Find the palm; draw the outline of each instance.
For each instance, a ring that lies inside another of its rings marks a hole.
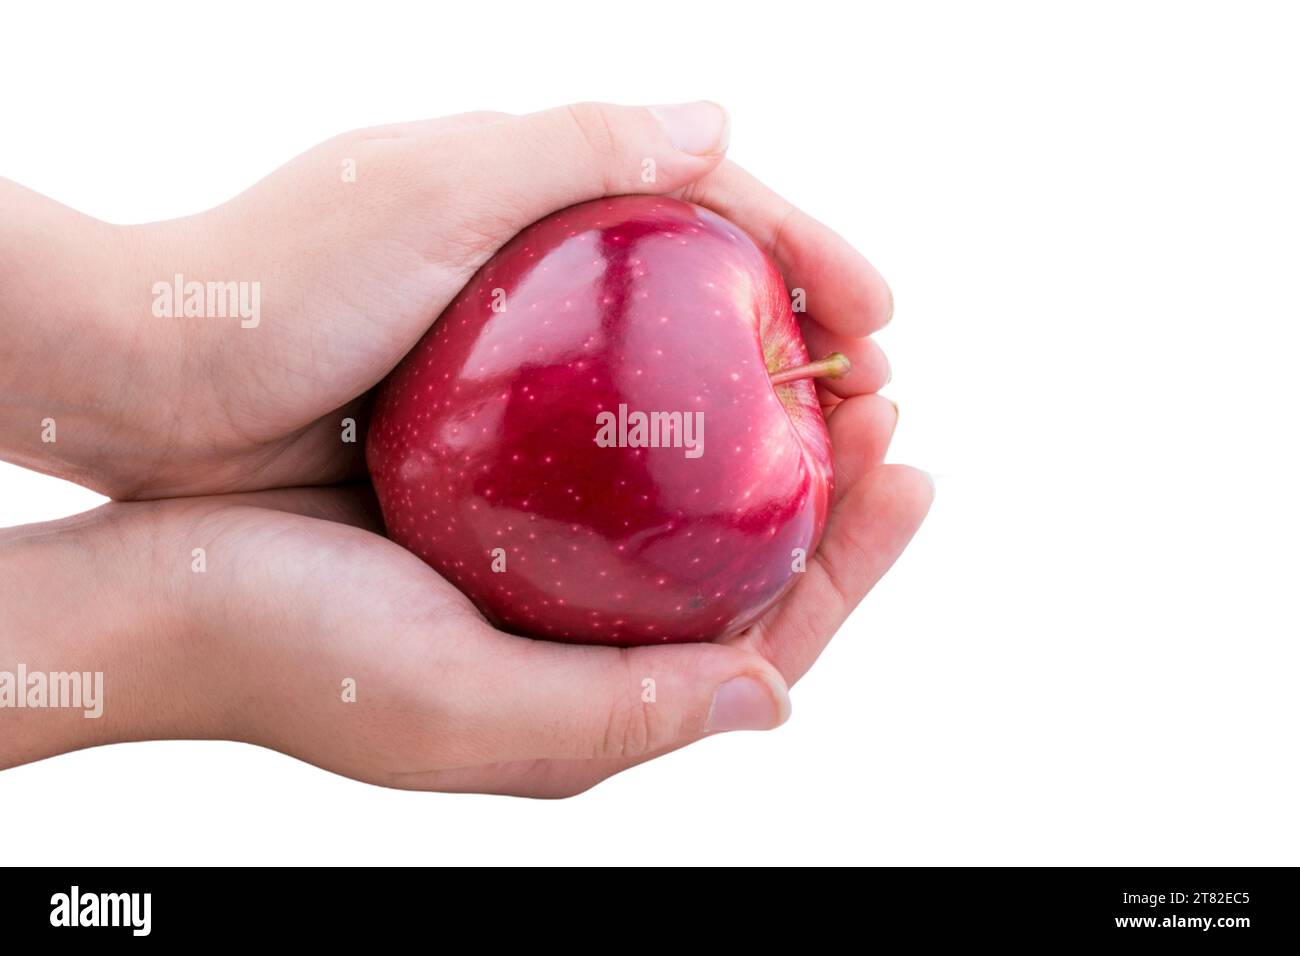
[[[259,691],[244,701],[239,734],[245,740],[293,755],[327,769],[367,781],[400,788],[556,795],[583,789],[617,769],[607,761],[529,759],[486,761],[454,742],[459,700],[478,683],[492,685],[492,671],[525,666],[541,644],[492,630],[456,589],[413,555],[373,532],[373,504],[368,493],[353,486],[324,489],[299,489],[162,504],[157,519],[165,527],[192,529],[194,509],[202,510],[207,537],[222,544],[208,571],[221,577],[222,604],[237,608],[229,632],[248,636],[249,646],[228,648],[229,661],[256,660],[257,675],[229,675]],[[555,648],[561,655],[619,654],[611,648]],[[347,688],[355,688],[355,701],[344,700]]]

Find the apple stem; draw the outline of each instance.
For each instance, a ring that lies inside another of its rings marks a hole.
[[[842,353],[834,352],[824,358],[798,366],[780,370],[770,374],[771,384],[775,386],[810,378],[839,378],[848,373],[851,367],[849,360]]]

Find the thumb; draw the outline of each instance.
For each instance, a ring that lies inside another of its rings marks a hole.
[[[635,107],[583,102],[465,131],[488,194],[509,198],[521,226],[574,203],[605,196],[635,193],[667,194],[705,175],[720,161],[728,145],[730,122],[726,111],[715,103],[704,101],[685,104],[650,107]]]
[[[487,762],[539,759],[638,759],[722,731],[774,729],[787,719],[791,706],[781,674],[759,655],[734,647],[709,643],[652,646],[627,649],[557,644],[499,635],[504,646],[486,648],[487,659],[467,676],[473,692],[456,694],[467,711],[458,716],[472,726],[480,760]]]

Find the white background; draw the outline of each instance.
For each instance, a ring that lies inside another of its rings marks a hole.
[[[486,108],[521,112],[585,98],[642,104],[714,97],[733,112],[732,157],[861,246],[892,282],[899,310],[880,340],[891,356],[901,423],[891,456],[937,474],[938,502],[914,544],[794,692],[794,718],[779,732],[713,738],[562,802],[392,792],[336,777],[274,753],[233,744],[177,742],[116,746],[56,758],[0,774],[5,863],[805,863],[1298,864],[1297,669],[1297,264],[1300,260],[1297,23],[1285,7],[1260,4],[962,4],[456,3],[394,8],[369,0],[339,5],[23,5],[0,29],[0,173],[105,220],[147,222],[217,205],[312,143],[352,127]],[[0,465],[0,524],[50,519],[94,505],[96,495]]]

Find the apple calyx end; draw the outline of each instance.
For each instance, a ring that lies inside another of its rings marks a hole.
[[[851,370],[851,363],[843,353],[834,352],[824,358],[798,366],[787,368],[769,374],[773,387],[811,378],[841,378]]]

